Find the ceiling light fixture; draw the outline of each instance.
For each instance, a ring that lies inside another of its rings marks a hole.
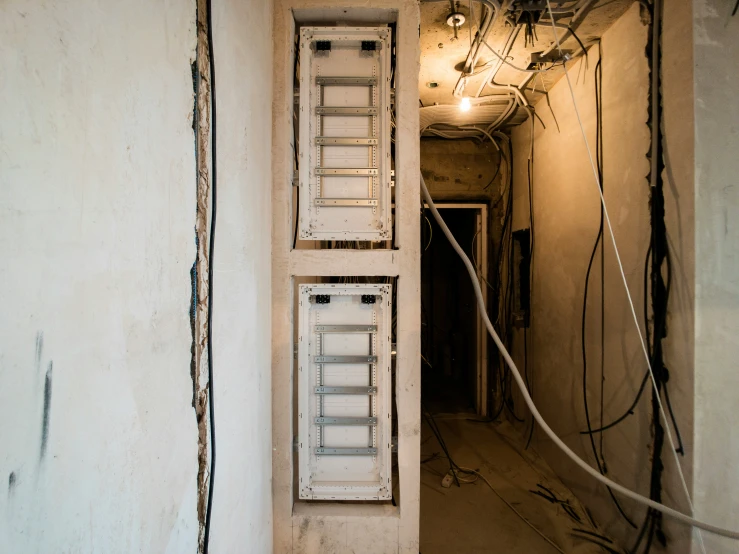
[[[458,39],[458,29],[463,25],[465,21],[465,17],[462,13],[453,11],[447,18],[447,24],[453,28],[454,32],[454,40]]]
[[[466,96],[462,98],[459,106],[461,111],[465,112],[469,111],[471,107],[471,103],[469,97]]]

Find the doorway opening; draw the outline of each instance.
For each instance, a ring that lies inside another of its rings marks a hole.
[[[422,400],[426,409],[433,413],[465,413],[486,415],[488,399],[488,337],[478,312],[473,288],[464,265],[429,212],[421,217],[422,233],[421,307],[422,323],[421,349],[422,355]],[[437,205],[452,232],[476,267],[481,282],[487,282],[487,204],[446,203]],[[488,291],[484,290],[486,303]]]

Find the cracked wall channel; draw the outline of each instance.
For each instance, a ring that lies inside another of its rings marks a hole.
[[[193,117],[196,170],[196,199],[195,230],[196,258],[191,270],[192,293],[190,319],[192,336],[191,355],[191,374],[193,389],[192,405],[195,411],[198,431],[197,454],[198,458],[197,489],[198,553],[203,552],[206,511],[208,494],[209,463],[208,426],[208,376],[207,365],[209,353],[207,349],[208,297],[208,242],[210,207],[210,137],[211,121],[210,62],[208,46],[207,0],[196,0],[196,27],[197,39],[195,59],[191,66],[194,94]]]

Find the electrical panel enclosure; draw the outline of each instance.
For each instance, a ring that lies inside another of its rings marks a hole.
[[[300,71],[299,146],[299,202],[298,225],[300,239],[307,240],[375,241],[390,240],[392,236],[391,213],[391,117],[390,84],[391,32],[389,27],[305,27],[300,30],[299,57]]]
[[[299,498],[315,500],[388,500],[392,497],[391,434],[391,284],[304,284],[299,287],[298,369],[298,426]]]

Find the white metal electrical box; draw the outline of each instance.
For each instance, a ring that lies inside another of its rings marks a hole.
[[[298,404],[299,497],[303,499],[324,500],[388,500],[392,497],[391,432],[391,284],[304,284],[299,289]]]
[[[391,32],[388,27],[306,27],[300,31],[299,204],[299,238],[306,240],[330,240],[373,241],[388,240],[392,237],[391,214],[391,117],[390,86]]]

